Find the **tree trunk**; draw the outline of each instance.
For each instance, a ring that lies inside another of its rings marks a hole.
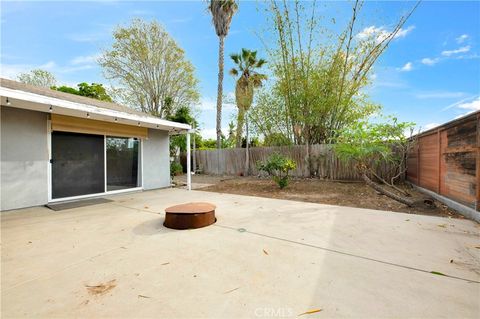
[[[396,194],[382,187],[376,183],[374,182],[363,172],[364,173],[361,173],[362,178],[366,183],[366,184],[374,189],[379,192],[390,198],[406,205],[410,207],[414,205],[413,201]]]
[[[243,107],[239,106],[238,107],[237,121],[236,136],[236,146],[237,148],[241,148],[242,146],[242,140],[243,128],[245,116],[245,111]]]
[[[220,35],[219,40],[219,45],[218,76],[217,102],[216,126],[217,140],[217,149],[221,149],[221,137],[222,133],[221,129],[222,111],[223,86],[224,70],[224,37]]]

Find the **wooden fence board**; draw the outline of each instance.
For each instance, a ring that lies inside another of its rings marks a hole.
[[[195,154],[198,167],[206,174],[235,175],[245,175],[245,169],[246,149],[223,149],[221,150],[197,150]],[[332,149],[330,145],[320,144],[310,145],[311,159],[311,170],[313,175],[323,179],[338,180],[358,180],[361,178],[356,173],[352,163],[345,163],[339,160]],[[250,148],[249,153],[250,168],[249,175],[256,175],[260,174],[257,168],[257,163],[265,160],[271,155],[275,153],[279,153],[295,161],[298,167],[290,174],[295,177],[310,177],[307,154],[307,148],[303,145],[292,145],[294,146],[270,147],[262,147]],[[381,163],[377,168],[376,173],[386,175],[389,179],[395,173],[393,167],[388,163]]]
[[[480,181],[480,111],[471,115],[449,123],[436,129],[422,134],[418,138],[418,147],[409,154],[407,178],[413,183],[457,201],[480,211],[480,193],[479,189]]]

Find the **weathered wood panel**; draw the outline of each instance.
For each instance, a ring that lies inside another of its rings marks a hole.
[[[246,149],[223,149],[221,150],[200,150],[196,151],[196,161],[198,166],[204,173],[211,174],[242,175],[245,173],[245,167]],[[333,151],[330,145],[310,145],[311,158],[310,169],[313,175],[324,179],[339,180],[359,180],[361,177],[356,174],[353,164],[340,161]],[[295,146],[273,147],[265,147],[251,148],[249,152],[249,162],[250,160],[249,174],[254,175],[260,174],[257,168],[257,163],[265,160],[271,155],[275,153],[279,153],[294,160],[298,166],[290,175],[298,177],[310,177],[307,150],[306,146],[302,145],[293,145]],[[389,179],[395,172],[394,168],[388,163],[382,163],[376,168],[377,174],[387,176]]]
[[[419,148],[417,143],[412,149],[407,159],[407,165],[408,169],[407,172],[407,176],[408,180],[415,184],[419,184]]]
[[[438,164],[439,152],[438,138],[436,133],[421,137],[418,142],[420,151],[419,154],[419,168],[421,177],[419,181],[420,186],[430,190],[438,192],[439,166]]]
[[[414,150],[409,154],[407,178],[413,183],[436,192],[480,211],[480,192],[479,188],[480,182],[480,111],[452,122],[419,136],[418,141],[418,149]]]

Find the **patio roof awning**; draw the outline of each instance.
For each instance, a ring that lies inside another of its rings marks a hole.
[[[169,131],[170,134],[188,133],[191,129],[191,125],[170,121],[158,118],[115,103],[106,102],[62,92],[55,91],[47,88],[37,87],[5,79],[0,79],[0,88],[1,104],[6,106],[75,117],[110,122],[115,123]]]

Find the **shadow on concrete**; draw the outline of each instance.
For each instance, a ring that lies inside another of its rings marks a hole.
[[[166,228],[163,224],[165,220],[164,216],[151,220],[146,221],[141,223],[133,228],[132,231],[135,235],[146,236],[148,236],[164,234],[176,231],[172,229]]]

